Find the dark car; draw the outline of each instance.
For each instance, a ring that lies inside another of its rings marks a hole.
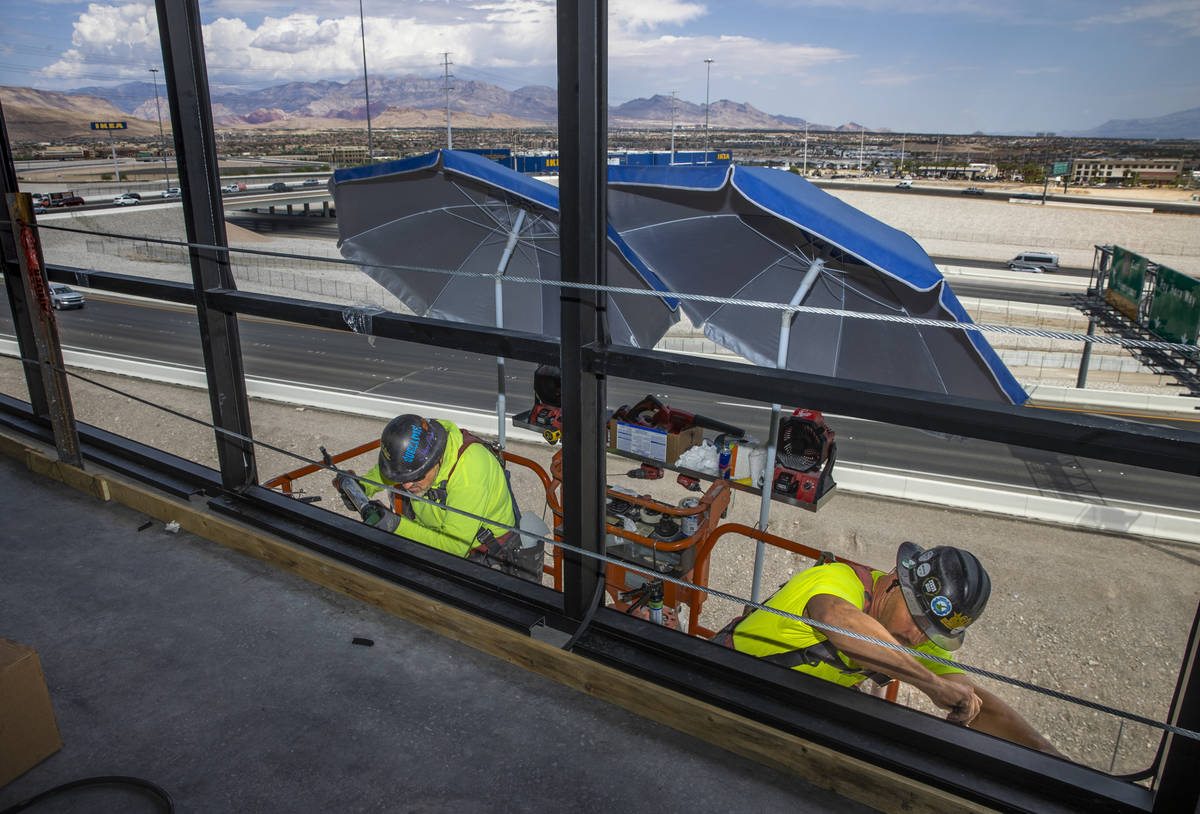
[[[1037,199],[1039,196],[1029,193],[1019,193],[1013,196],[1013,197],[1021,199]]]
[[[85,297],[80,293],[75,291],[65,284],[55,283],[51,283],[49,287],[51,303],[52,307],[56,310],[79,308],[83,308],[85,303]]]
[[[46,214],[49,210],[44,206],[39,204],[34,206],[33,209],[34,214]]]
[[[985,191],[981,188],[975,187],[968,187],[962,191],[962,194],[968,195],[981,196],[985,195]]]
[[[281,182],[275,182],[270,185],[269,188],[271,191],[282,192],[289,190],[288,184]]]
[[[82,197],[74,196],[72,197],[68,197],[56,199],[52,201],[52,205],[59,207],[83,206],[86,202]]]

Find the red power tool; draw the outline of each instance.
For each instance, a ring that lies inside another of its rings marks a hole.
[[[836,456],[835,432],[826,425],[821,412],[797,408],[792,416],[781,420],[772,483],[773,493],[808,503],[816,503],[817,499],[835,485],[832,480],[832,471]]]
[[[648,395],[632,406],[622,406],[615,411],[613,418],[627,423],[664,430],[675,433],[687,430],[694,426],[712,429],[736,438],[744,437],[744,433],[742,429],[705,416],[664,405],[660,400],[652,395]]]

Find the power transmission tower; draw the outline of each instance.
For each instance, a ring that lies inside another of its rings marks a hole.
[[[454,76],[449,73],[449,68],[453,63],[449,61],[450,52],[444,52],[443,56],[446,121],[447,149],[452,149],[452,136],[450,106],[450,95],[451,87],[448,81]]]

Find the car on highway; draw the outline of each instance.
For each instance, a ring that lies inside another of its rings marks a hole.
[[[85,200],[81,197],[77,196],[72,196],[70,197],[59,198],[51,200],[51,205],[57,207],[63,207],[82,206],[85,204]]]
[[[126,194],[117,196],[113,200],[113,204],[120,206],[136,205],[140,204],[140,196],[136,197]]]
[[[45,214],[49,212],[48,208],[40,204],[33,206],[33,214]]]
[[[161,196],[163,198],[181,197],[181,192],[180,188],[176,187],[172,187],[162,191]]]
[[[85,303],[85,297],[80,293],[75,291],[65,284],[57,283],[49,284],[51,305],[56,310],[83,308]]]
[[[985,191],[981,188],[971,186],[967,188],[962,191],[962,194],[969,195],[977,196],[981,196],[985,195]]]
[[[894,186],[899,189],[912,189],[913,187],[911,180],[902,180]]]
[[[275,182],[270,185],[269,188],[271,191],[280,192],[288,191],[290,189],[286,183],[282,182]]]
[[[1059,259],[1058,255],[1046,252],[1027,251],[1019,254],[1008,262],[1008,269],[1016,271],[1028,271],[1036,273],[1059,271]]]
[[[243,190],[245,186],[237,183],[230,183],[221,187],[221,192],[226,193],[235,193]]]
[[[1040,196],[1035,195],[1031,193],[1016,193],[1013,197],[1020,199],[1036,199]]]
[[[123,197],[133,198],[141,201],[141,195],[136,192],[129,191],[122,193]]]
[[[305,180],[302,184],[302,186],[315,186],[320,184],[319,180],[315,178],[310,178]]]

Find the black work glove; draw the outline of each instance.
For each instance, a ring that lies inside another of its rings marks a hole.
[[[342,489],[341,484],[343,476],[342,473],[337,473],[331,482],[341,498],[343,503],[348,511],[358,511],[357,507],[353,503]],[[354,470],[347,470],[346,474],[351,476],[355,475]]]
[[[376,500],[372,500],[363,506],[360,512],[363,521],[369,525],[376,526],[384,516],[387,511],[383,504]]]

